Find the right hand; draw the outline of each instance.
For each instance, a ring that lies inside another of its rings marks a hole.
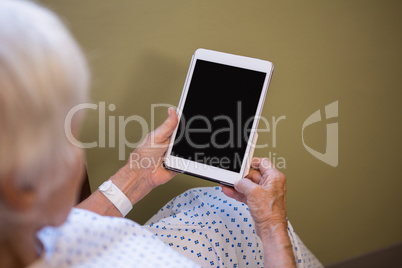
[[[246,178],[242,179],[236,183],[233,188],[226,186],[222,186],[222,190],[226,195],[235,199],[248,205],[250,213],[254,220],[257,233],[261,238],[272,235],[273,232],[277,232],[278,228],[282,231],[286,231],[287,227],[286,212],[286,179],[283,173],[277,170],[268,158],[254,158],[251,165],[252,168]]]
[[[135,149],[130,158],[131,165],[133,169],[140,177],[145,178],[152,189],[167,182],[174,177],[177,173],[173,171],[165,169],[162,164],[164,156],[169,146],[170,138],[178,123],[178,117],[175,110],[171,107],[168,110],[168,118],[158,127],[154,131],[150,132],[137,148]]]

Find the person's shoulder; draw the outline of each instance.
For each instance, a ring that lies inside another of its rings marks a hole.
[[[198,267],[189,265],[192,264],[189,260],[175,252],[154,236],[154,234],[137,223],[128,219],[114,217],[102,216],[86,210],[74,208],[71,212],[66,222],[61,226],[57,228],[47,227],[38,235],[45,246],[46,252],[46,259],[50,267],[70,266],[87,267],[110,267],[114,266],[123,267],[153,267],[162,265],[165,267]]]

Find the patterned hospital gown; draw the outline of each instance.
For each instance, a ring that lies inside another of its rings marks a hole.
[[[171,247],[181,254],[206,267],[263,267],[263,254],[262,243],[255,230],[253,220],[246,205],[224,195],[220,187],[192,188],[169,202],[143,226],[149,230]],[[296,261],[298,267],[323,267],[318,260],[304,245],[294,231],[290,223],[288,221],[288,231]]]
[[[250,267],[263,267],[263,256],[262,243],[255,233],[254,224],[249,214],[247,206],[225,196],[219,187],[213,188],[197,188],[189,190],[175,198],[166,205],[143,226],[127,219],[121,218],[100,216],[94,213],[80,209],[73,209],[70,214],[65,224],[58,228],[48,227],[39,232],[38,236],[45,248],[45,255],[29,268],[44,267],[199,267]],[[294,232],[290,224],[288,228],[298,267],[322,267],[318,260],[308,251]]]

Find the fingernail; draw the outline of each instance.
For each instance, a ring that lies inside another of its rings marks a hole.
[[[169,107],[168,110],[168,115],[169,117],[172,116],[174,109],[171,107]]]

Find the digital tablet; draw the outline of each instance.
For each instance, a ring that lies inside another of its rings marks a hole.
[[[273,69],[273,64],[268,61],[203,49],[198,49],[193,56],[189,69],[180,101],[177,109],[179,123],[172,137],[164,159],[165,168],[231,186],[236,182],[248,174],[249,167],[256,138],[256,131]]]

